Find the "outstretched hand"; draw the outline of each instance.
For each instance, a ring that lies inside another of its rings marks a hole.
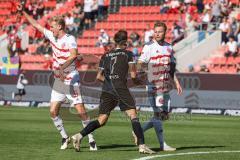
[[[17,7],[17,11],[20,12],[24,11],[23,10],[23,8],[22,4],[19,4]]]

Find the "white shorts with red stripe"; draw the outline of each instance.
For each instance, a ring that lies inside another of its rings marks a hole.
[[[72,106],[73,105],[84,103],[83,102],[82,96],[80,90],[80,85],[79,78],[75,78],[75,76],[71,81],[71,83],[65,83],[61,81],[57,78],[55,80],[53,86],[51,95],[51,99],[50,102],[64,102],[66,98],[70,100],[72,102]]]

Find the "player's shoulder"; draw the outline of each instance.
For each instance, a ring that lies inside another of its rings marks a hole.
[[[153,39],[152,41],[150,41],[146,43],[145,42],[145,46],[150,46],[154,44],[154,43]]]
[[[163,43],[164,46],[172,47],[172,45],[168,42],[164,41],[164,45]]]
[[[100,59],[102,60],[106,57],[107,53],[106,53],[102,55]]]
[[[66,38],[69,39],[75,39],[75,37],[74,36],[70,34],[66,34]]]

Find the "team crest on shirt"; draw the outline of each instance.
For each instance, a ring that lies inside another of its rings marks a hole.
[[[71,46],[73,47],[77,47],[77,44],[76,43],[72,43]]]
[[[172,48],[168,47],[167,50],[168,53],[172,53]]]
[[[65,48],[66,44],[64,42],[61,46],[61,48]]]

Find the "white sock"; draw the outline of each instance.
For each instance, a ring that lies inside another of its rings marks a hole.
[[[63,138],[67,138],[68,137],[66,132],[64,128],[62,119],[58,116],[54,118],[50,118],[54,121],[53,122],[57,129],[60,133],[62,137]]]
[[[94,141],[95,141],[93,137],[93,134],[91,133],[88,134],[89,143],[93,142]],[[84,128],[92,121],[89,120],[84,120],[86,121],[82,121],[82,124]]]

